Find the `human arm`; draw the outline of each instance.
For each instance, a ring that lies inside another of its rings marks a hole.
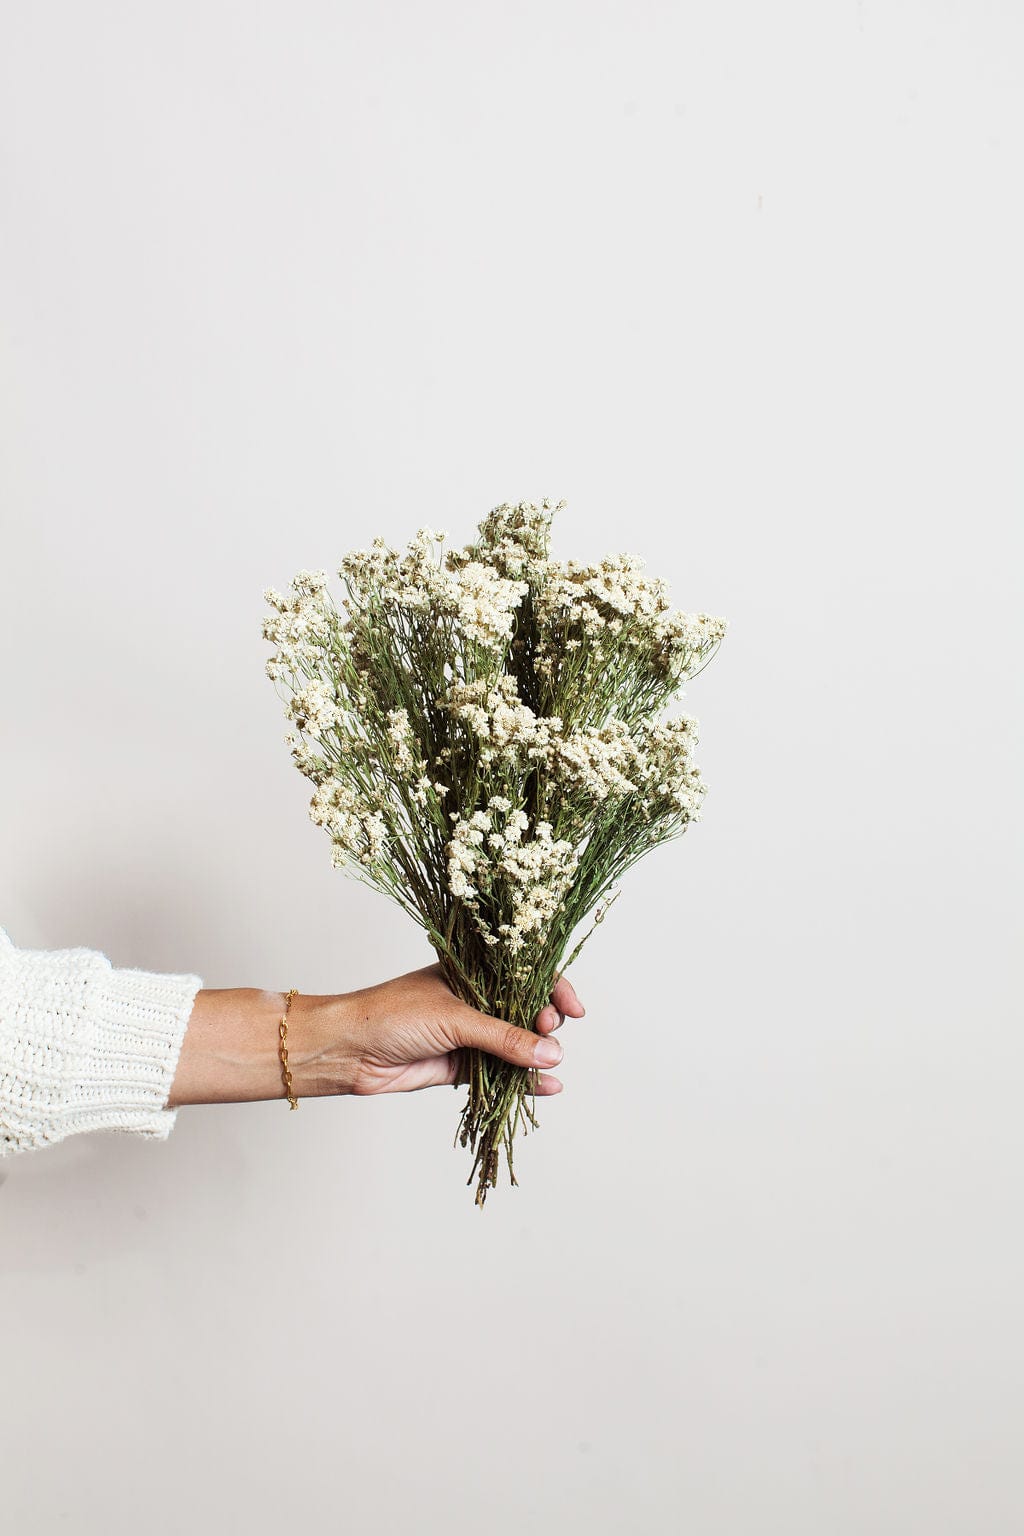
[[[238,1102],[285,1097],[278,1048],[284,994],[251,988],[205,990],[199,977],[114,968],[103,954],[89,949],[19,950],[0,927],[0,1156],[49,1145],[75,1133],[108,1129],[166,1139],[182,1104]],[[570,983],[562,977],[535,1021],[536,1034],[478,1012],[454,997],[436,964],[372,987],[335,995],[296,995],[289,1013],[288,1052],[294,1096],[386,1093],[456,1082],[461,1050],[476,1047],[523,1066],[534,1065],[532,1050],[568,1016],[581,1017],[584,1011]],[[557,1077],[538,1071],[537,1094],[556,1094],[562,1086]]]
[[[456,1082],[458,1051],[474,1046],[522,1066],[552,1065],[562,1058],[560,1045],[545,1039],[567,1016],[580,1017],[585,1013],[569,980],[561,977],[535,1022],[536,1034],[482,1014],[454,997],[436,964],[377,985],[338,995],[296,995],[287,1016],[287,1053],[294,1097],[397,1092]],[[200,990],[185,1035],[168,1105],[175,1108],[183,1104],[238,1102],[283,1098],[284,1091],[279,1053],[279,1022],[284,1012],[284,993],[245,989]],[[537,1093],[554,1094],[563,1086],[555,1076],[539,1072]],[[537,1061],[533,1053],[543,1043],[553,1047],[549,1061]]]

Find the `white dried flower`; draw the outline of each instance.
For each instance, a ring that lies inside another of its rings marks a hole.
[[[321,738],[343,719],[343,712],[338,707],[333,688],[323,680],[315,679],[306,683],[304,687],[294,692],[287,706],[287,714],[302,728]]]
[[[394,709],[387,713],[388,734],[393,754],[394,764],[399,773],[410,773],[414,771],[416,762],[412,749],[415,743],[410,731],[409,715],[405,709]]]
[[[700,809],[706,790],[699,767],[693,762],[692,751],[698,740],[699,723],[694,717],[683,715],[671,720],[657,723],[648,727],[637,749],[637,760],[634,774],[641,783],[644,797],[652,811],[665,810],[688,821],[700,821]]]
[[[520,699],[515,679],[511,675],[502,673],[492,684],[482,680],[453,684],[441,702],[441,708],[448,710],[467,725],[476,739],[481,762],[486,765],[498,759],[510,762],[547,759],[562,730],[562,720],[557,716],[539,717]]]
[[[327,579],[326,572],[322,570],[316,571],[303,570],[297,573],[292,580],[292,588],[295,593],[313,595],[323,592],[327,585]]]
[[[544,933],[560,908],[578,865],[578,856],[569,840],[554,840],[550,821],[537,821],[532,839],[522,840],[530,819],[521,809],[506,815],[502,807],[510,805],[505,797],[492,797],[486,811],[479,810],[457,821],[448,850],[448,891],[457,898],[486,896],[487,907],[498,918],[496,930],[512,953],[516,953],[530,935]]]
[[[675,611],[659,615],[652,628],[652,637],[665,671],[677,683],[685,681],[703,662],[716,644],[720,642],[727,630],[727,620],[703,613],[691,614]]]
[[[554,513],[566,505],[565,499],[556,503],[545,497],[542,502],[503,503],[493,508],[479,526],[479,538],[465,550],[465,559],[482,559],[506,577],[515,580],[526,579],[532,586],[543,580],[550,540],[550,528]]]
[[[301,572],[292,580],[290,594],[283,594],[270,587],[265,590],[264,597],[275,612],[264,619],[262,625],[263,638],[278,646],[277,654],[267,664],[268,675],[275,681],[316,667],[331,631],[336,614],[326,589],[326,578],[323,572]]]
[[[318,786],[310,802],[309,815],[314,824],[323,827],[333,839],[332,860],[337,868],[353,858],[365,865],[379,861],[388,847],[386,825],[381,811],[368,805],[351,786],[333,778]]]
[[[619,720],[611,720],[603,727],[578,730],[565,737],[558,743],[554,757],[554,765],[559,781],[585,791],[599,801],[614,793],[623,794],[634,792],[638,786],[629,775],[636,758],[636,750],[626,725]]]

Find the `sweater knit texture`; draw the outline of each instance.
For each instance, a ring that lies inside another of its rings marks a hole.
[[[176,1122],[177,1110],[166,1107],[193,1004],[202,983],[198,976],[157,974],[133,969],[115,969],[103,954],[84,948],[49,951],[18,949],[0,927],[0,1156],[43,1147],[76,1133],[109,1130],[166,1140]]]

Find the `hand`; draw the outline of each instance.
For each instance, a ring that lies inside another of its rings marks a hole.
[[[567,1016],[583,1017],[584,1011],[570,982],[560,977],[535,1023],[537,1033],[488,1016],[456,999],[436,963],[388,982],[342,995],[296,995],[287,1019],[287,1047],[295,1098],[352,1093],[362,1095],[413,1090],[434,1085],[457,1083],[462,1049],[475,1047],[523,1067],[537,1066],[532,1052]],[[285,1000],[282,993],[245,988],[199,990],[187,1027],[166,1106],[267,1100],[284,1097],[279,1051],[279,1025]],[[549,1096],[562,1090],[560,1079],[540,1071],[535,1091]]]
[[[456,1083],[462,1048],[477,1048],[523,1067],[552,1065],[562,1058],[559,1042],[546,1039],[567,1017],[583,1017],[585,1012],[571,983],[563,976],[557,980],[549,1002],[535,1018],[536,1033],[489,1016],[460,1001],[449,988],[439,964],[435,963],[381,984],[344,995],[339,999],[341,1028],[334,1046],[326,1045],[317,1066],[336,1086],[318,1091],[366,1095],[417,1090],[424,1087]],[[556,1094],[564,1087],[558,1077],[540,1071],[536,1089],[538,1095]],[[547,1048],[558,1052],[545,1062],[536,1061],[534,1050]]]

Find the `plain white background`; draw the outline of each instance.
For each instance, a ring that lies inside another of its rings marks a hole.
[[[497,501],[567,497],[554,541],[559,554],[641,553],[681,606],[729,615],[728,640],[684,701],[702,722],[705,821],[636,868],[573,972],[589,1015],[563,1028],[565,1090],[519,1147],[519,1181],[473,1208],[468,1153],[452,1145],[464,1091],[182,1110],[166,1144],[107,1134],[7,1160],[0,1169],[0,1503],[11,1532],[313,1531],[751,1536],[1015,1536],[1024,1526],[1020,1012],[1009,956],[1019,917],[1018,609],[1022,323],[1021,10],[1010,3],[452,3],[23,3],[0,17],[2,441],[0,920],[23,947],[94,946],[120,965],[199,973],[207,984],[345,991],[429,962],[424,939],[397,910],[335,872],[283,743],[285,720],[264,671],[262,591],[382,534],[400,543],[426,522],[463,542]]]

